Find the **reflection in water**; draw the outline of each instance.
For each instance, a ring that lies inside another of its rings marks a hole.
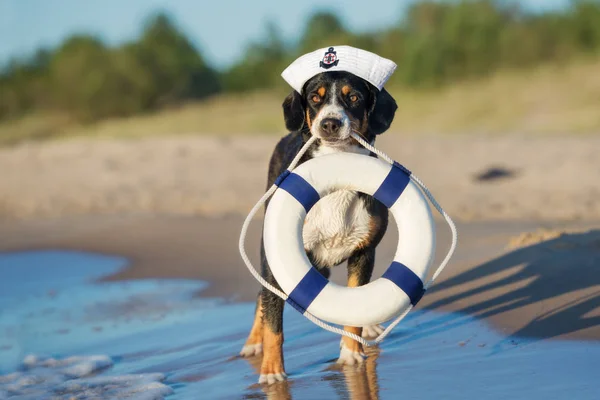
[[[379,387],[377,373],[377,361],[380,351],[379,347],[370,347],[365,350],[367,358],[363,364],[358,366],[342,366],[341,369],[343,373],[346,386],[345,391],[341,394],[340,398],[345,398],[347,392],[350,396],[351,400],[360,400],[364,399],[371,400],[379,400]]]
[[[282,382],[276,382],[275,384],[267,385],[262,385],[256,384],[251,386],[251,388],[260,388],[268,400],[291,400],[292,396],[290,391],[291,385],[290,381],[284,381]],[[260,375],[260,369],[262,361],[262,355],[248,358],[245,358],[252,367],[257,377]],[[253,394],[244,395],[244,399],[249,399],[258,398]]]
[[[292,400],[290,389],[291,385],[289,381],[284,381],[282,382],[278,382],[274,384],[270,385],[263,386],[262,390],[268,400]]]
[[[368,357],[363,364],[350,366],[348,365],[341,366],[334,363],[326,368],[322,380],[330,384],[339,398],[348,398],[352,400],[379,400],[379,386],[377,372],[377,362],[380,352],[379,347],[370,347],[365,349],[365,353]],[[254,384],[251,388],[259,388],[268,400],[292,400],[293,398],[291,391],[293,384],[293,379],[286,381],[277,383],[270,385],[264,385]],[[257,376],[260,374],[260,369],[262,358],[261,356],[244,359],[251,365]],[[243,398],[250,399],[256,398],[255,394],[250,394]]]

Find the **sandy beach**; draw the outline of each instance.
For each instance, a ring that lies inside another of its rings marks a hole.
[[[0,219],[25,219],[82,215],[145,213],[210,217],[246,213],[265,190],[268,159],[277,140],[276,136],[223,138],[190,135],[136,139],[77,139],[44,143],[38,142],[0,149]],[[411,136],[393,132],[383,134],[376,144],[378,148],[409,168],[426,183],[447,211],[456,219],[465,221],[514,220],[561,221],[600,220],[600,187],[598,183],[600,136],[524,136],[512,135],[490,137],[469,135]]]

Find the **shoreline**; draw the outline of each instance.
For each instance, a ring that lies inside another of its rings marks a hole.
[[[501,333],[543,339],[575,339],[600,340],[600,271],[589,266],[600,260],[600,221],[572,224],[561,222],[505,222],[459,223],[459,247],[449,266],[419,305],[420,309],[463,313],[487,321]],[[232,301],[254,301],[260,286],[246,270],[236,245],[243,217],[233,216],[215,218],[160,216],[128,216],[98,216],[15,222],[0,222],[0,251],[24,251],[41,249],[73,250],[121,256],[129,259],[130,265],[122,271],[103,279],[112,281],[133,279],[170,278],[202,280],[210,284],[200,295],[204,297],[219,297]],[[389,230],[379,248],[374,278],[381,276],[395,249],[396,238],[394,230]],[[584,232],[546,238],[541,235],[540,242],[526,237],[523,248],[514,248],[515,240],[524,232],[536,232],[540,228],[560,232],[565,229]],[[252,261],[258,260],[260,224],[255,222],[250,227],[247,247]],[[447,228],[438,223],[438,260],[449,242]],[[345,277],[345,267],[333,268],[332,280],[343,285]]]

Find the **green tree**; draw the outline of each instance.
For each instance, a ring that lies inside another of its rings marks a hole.
[[[250,43],[246,50],[242,60],[223,74],[224,87],[226,91],[243,92],[261,88],[277,86],[280,82],[280,73],[285,67],[290,60],[286,51],[286,46],[281,34],[280,30],[274,22],[269,21],[266,27],[266,31],[263,38],[258,41]]]
[[[136,58],[125,49],[112,50],[105,47],[102,42],[92,36],[75,36],[68,40],[55,53],[51,61],[50,70],[55,103],[55,107],[70,113],[80,120],[87,121],[113,116],[123,116],[142,111],[147,108],[147,83],[150,77]]]
[[[330,12],[318,12],[311,16],[308,21],[307,25],[299,41],[299,49],[300,53],[304,53],[312,51],[316,49],[332,45],[346,44],[344,42],[349,36],[348,32],[339,18],[334,14]]]
[[[54,108],[85,121],[114,116],[124,116],[156,109],[191,100],[202,99],[221,91],[236,92],[288,87],[280,76],[282,70],[298,56],[328,46],[346,44],[372,51],[395,61],[399,66],[392,83],[414,86],[433,86],[484,75],[502,68],[523,68],[549,62],[562,63],[584,54],[597,54],[600,50],[600,0],[574,0],[565,8],[539,13],[531,13],[518,6],[518,2],[495,0],[465,0],[447,1],[425,0],[413,3],[395,26],[384,30],[358,33],[349,31],[337,15],[323,10],[310,16],[297,40],[292,44],[284,40],[278,27],[272,22],[267,23],[265,33],[257,40],[249,43],[240,61],[225,71],[218,72],[209,66],[198,50],[169,16],[163,13],[155,14],[147,22],[139,39],[118,47],[109,47],[91,35],[74,35],[54,50],[41,50],[29,57],[11,60],[0,72],[0,119],[17,117],[25,113]]]
[[[9,62],[0,76],[0,118],[11,118],[40,107],[46,104],[50,103],[48,85],[48,68],[50,56],[50,52],[44,49],[39,49],[33,56],[23,59],[14,59]]]
[[[151,106],[159,106],[189,99],[200,99],[215,93],[219,90],[220,86],[218,74],[207,65],[199,53],[182,32],[178,30],[173,21],[165,14],[161,13],[150,19],[147,24],[140,40],[132,49],[143,66],[148,69],[153,81],[153,87],[149,94]]]

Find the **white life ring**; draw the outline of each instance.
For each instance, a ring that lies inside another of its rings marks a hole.
[[[291,172],[287,171],[275,182],[278,187],[271,199],[265,215],[264,228],[264,242],[265,254],[271,270],[280,287],[288,296],[287,302],[303,314],[307,311],[321,319],[338,325],[359,326],[373,325],[388,321],[419,301],[424,292],[423,284],[433,260],[435,241],[434,223],[429,204],[420,189],[411,181],[409,172],[398,164],[392,165],[377,158],[351,153],[338,153],[310,159]],[[312,266],[306,254],[302,239],[302,230],[307,213],[320,198],[340,189],[354,190],[371,195],[386,205],[396,221],[400,240],[392,263],[382,277],[363,286],[352,288],[341,286],[327,280]]]

